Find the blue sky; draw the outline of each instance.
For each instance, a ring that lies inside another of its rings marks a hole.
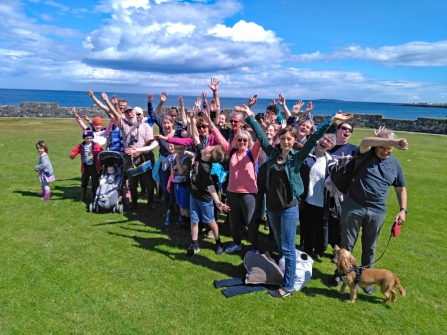
[[[0,3],[0,88],[79,90],[109,91],[127,93],[158,93],[165,91],[169,94],[198,95],[213,76],[220,80],[220,95],[230,97],[258,95],[263,98],[276,98],[281,91],[289,99],[309,99],[328,98],[345,100],[387,102],[447,102],[447,5],[444,0],[341,1],[259,0],[182,1],[178,0],[22,0],[10,0]]]

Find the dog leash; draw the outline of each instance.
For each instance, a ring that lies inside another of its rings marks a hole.
[[[400,233],[400,227],[403,223],[399,223],[397,219],[396,219],[391,229],[391,232],[387,243],[385,249],[380,257],[378,258],[372,263],[368,265],[353,267],[352,267],[346,272],[339,275],[339,277],[344,276],[345,276],[349,273],[355,271],[356,273],[356,278],[355,280],[356,284],[359,282],[363,271],[365,268],[369,268],[374,264],[378,262],[384,255],[389,245],[390,241],[393,236],[397,237]]]

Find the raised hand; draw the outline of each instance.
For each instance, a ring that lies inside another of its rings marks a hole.
[[[88,90],[87,93],[90,97],[92,97],[94,93],[93,90],[92,88],[92,90]]]
[[[353,118],[354,116],[354,114],[344,114],[340,109],[333,117],[331,121],[337,125],[346,121]]]
[[[167,98],[167,94],[164,92],[162,92],[160,96],[160,101],[164,102],[163,103],[165,102]]]
[[[275,105],[276,103],[275,99],[272,99],[270,103],[270,105]]]
[[[308,102],[307,107],[305,113],[307,115],[309,115],[313,108],[313,104],[310,100],[310,102]]]
[[[378,130],[374,130],[374,135],[376,136],[382,131],[386,129],[386,127],[384,126],[379,126]]]
[[[200,108],[200,107],[202,100],[199,96],[198,98],[196,98],[195,102],[195,106],[196,108]]]
[[[107,101],[108,99],[108,97],[106,93],[104,92],[102,92],[101,95],[101,97],[103,101]]]
[[[212,78],[211,79],[211,83],[207,86],[214,92],[216,92],[218,90],[218,86],[219,82],[216,77],[215,79],[214,77]]]
[[[251,116],[251,111],[249,107],[247,105],[243,104],[241,108],[241,106],[235,106],[234,109],[238,112],[245,114],[245,118],[249,116],[250,114]]]
[[[90,120],[88,116],[86,115],[82,115],[82,118],[88,122],[90,122]]]
[[[202,90],[201,94],[203,102],[204,101],[206,100],[206,95],[207,97],[206,92],[207,91]]]
[[[118,100],[116,95],[113,95],[111,98],[112,104],[118,104]]]
[[[393,145],[396,149],[401,150],[408,150],[408,143],[406,139],[404,138],[398,138],[400,139],[396,139],[394,144]]]
[[[184,106],[184,102],[182,96],[179,96],[178,99],[179,104],[181,107]]]
[[[256,104],[257,100],[257,95],[254,95],[253,97],[249,99],[248,103],[248,107],[250,108],[254,105]]]
[[[283,96],[281,92],[279,95],[278,102],[278,104],[282,107],[284,107],[286,105],[286,101],[284,96]]]
[[[77,114],[76,109],[74,106],[72,109],[72,113],[75,118],[77,118]]]
[[[147,96],[148,102],[152,102],[153,100],[153,95],[151,93],[147,93]]]
[[[301,109],[304,104],[305,103],[301,100],[298,101],[294,103],[296,104],[293,105],[291,114],[295,116],[297,116],[301,111]]]

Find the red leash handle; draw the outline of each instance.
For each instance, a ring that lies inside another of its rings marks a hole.
[[[402,223],[399,223],[398,219],[396,219],[391,229],[392,236],[397,237],[399,236],[401,231],[401,227]]]

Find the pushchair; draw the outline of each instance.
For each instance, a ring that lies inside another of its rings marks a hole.
[[[123,213],[124,206],[121,200],[122,198],[124,184],[123,161],[124,163],[123,153],[114,151],[103,151],[98,154],[98,159],[101,166],[102,167],[99,186],[97,189],[94,202],[89,205],[89,211],[99,213],[101,209],[107,210],[111,210],[115,213]]]

